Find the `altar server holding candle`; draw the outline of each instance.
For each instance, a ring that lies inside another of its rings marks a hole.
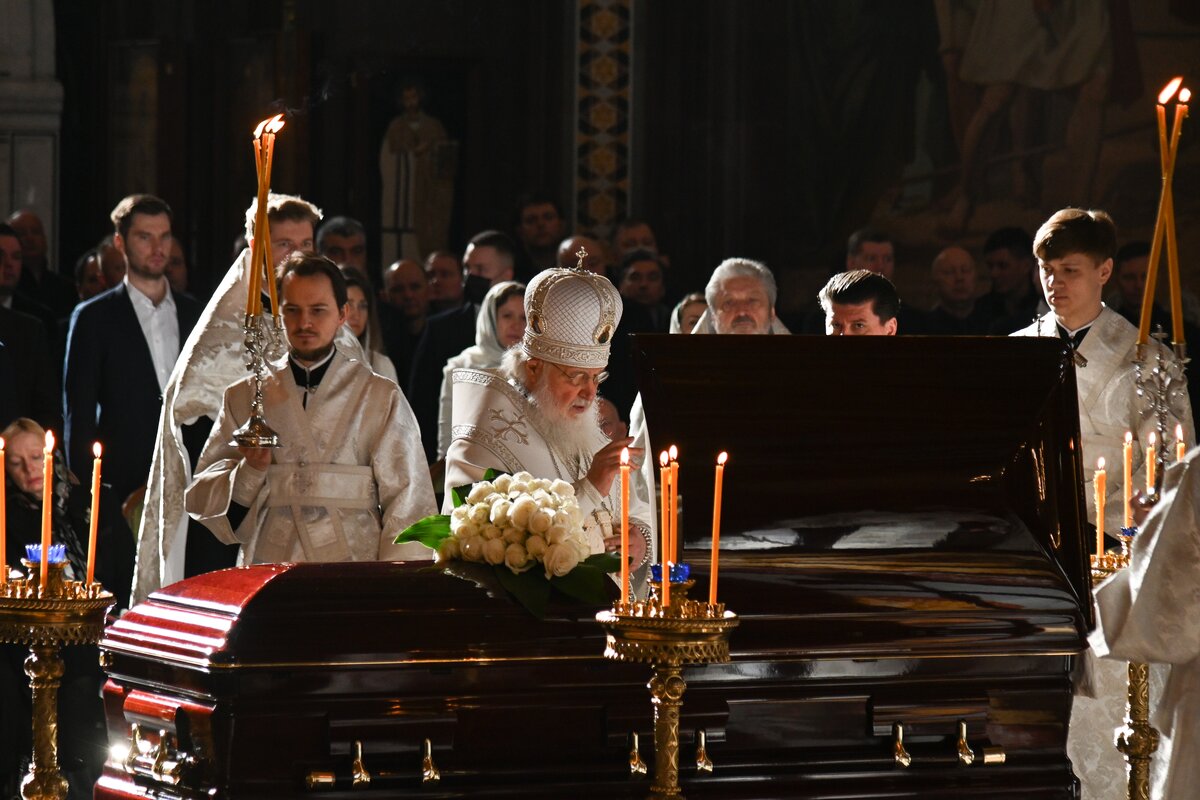
[[[1088,521],[1096,524],[1095,492],[1092,484],[1096,462],[1102,456],[1109,465],[1124,464],[1125,432],[1132,431],[1131,466],[1135,490],[1145,486],[1145,445],[1156,424],[1145,399],[1138,397],[1134,361],[1139,330],[1101,302],[1101,293],[1111,274],[1117,234],[1115,225],[1106,212],[1070,208],[1054,213],[1038,230],[1033,247],[1039,263],[1040,279],[1050,311],[1014,335],[1053,337],[1062,341],[1074,365],[1078,394]],[[1106,484],[1105,529],[1114,533],[1124,524],[1125,469],[1111,470]],[[1185,440],[1192,441],[1190,401],[1185,383],[1180,383],[1172,406],[1168,430],[1182,422]],[[1170,350],[1152,341],[1146,351],[1151,359],[1160,353],[1169,366],[1177,363]]]

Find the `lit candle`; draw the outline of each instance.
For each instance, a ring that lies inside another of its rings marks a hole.
[[[264,210],[264,244],[263,265],[272,314],[276,315],[280,314],[278,302],[274,265],[271,249],[271,240],[269,234],[269,224]],[[284,127],[283,114],[277,114],[266,127],[267,135],[266,179],[268,192],[272,173],[274,147],[276,133]]]
[[[1185,88],[1180,91],[1175,111],[1168,163],[1168,170],[1163,191],[1165,208],[1164,215],[1165,231],[1170,287],[1170,296],[1172,313],[1173,343],[1178,344],[1184,343],[1184,334],[1181,285],[1179,271],[1179,261],[1175,225],[1172,183],[1183,119],[1187,116],[1190,91]]]
[[[98,524],[101,459],[102,448],[99,442],[95,442],[93,446],[94,460],[93,464],[90,526],[86,585],[90,585],[94,580]]]
[[[671,445],[668,450],[671,472],[671,510],[670,529],[671,527],[669,559],[673,564],[678,556],[679,547],[678,514],[678,487],[679,477],[678,450],[675,445]]]
[[[1132,433],[1127,431],[1125,435],[1125,440],[1123,450],[1123,488],[1124,510],[1124,528],[1131,528],[1133,524],[1132,517]]]
[[[724,466],[728,458],[727,452],[721,452],[717,459],[714,482],[714,502],[713,513],[709,605],[716,605],[719,558],[720,526],[720,520],[722,501],[723,475]]]
[[[1106,480],[1105,461],[1101,456],[1097,462],[1097,468],[1094,474],[1094,483],[1096,514],[1096,528],[1097,532],[1096,547],[1097,556],[1104,553],[1104,525]]]
[[[40,586],[43,593],[47,590],[48,582],[48,569],[52,524],[53,472],[53,460],[54,436],[52,431],[47,430],[45,434],[43,473],[43,493],[40,570]]]
[[[626,603],[629,599],[629,522],[630,474],[630,460],[628,448],[623,448],[620,457],[621,509],[621,602]]]
[[[661,586],[660,594],[664,608],[669,601],[669,592],[670,586],[667,556],[669,542],[670,482],[669,458],[667,452],[663,451],[660,455],[661,528],[661,550],[660,554]]]
[[[270,120],[263,120],[256,127],[253,133],[253,141],[257,178],[256,210],[250,257],[246,269],[248,273],[248,281],[246,315],[251,316],[255,315],[258,293],[258,285],[257,278],[262,255],[261,227],[267,192],[266,171],[264,163],[266,155],[261,139],[264,129]]]
[[[6,583],[8,571],[6,561],[6,507],[5,466],[5,440],[0,436],[0,584]]]
[[[1156,480],[1156,434],[1152,431],[1148,437],[1148,445],[1146,451],[1146,485],[1147,493],[1150,494],[1154,492]]]
[[[1162,184],[1160,199],[1148,263],[1148,268],[1142,303],[1139,329],[1138,344],[1145,345],[1149,338],[1153,302],[1156,290],[1157,273],[1162,251],[1161,244],[1166,222],[1165,215],[1168,205],[1169,189],[1169,177],[1172,167],[1170,162],[1171,156],[1167,138],[1165,105],[1178,90],[1182,82],[1182,77],[1176,77],[1167,84],[1159,94],[1156,108],[1160,153],[1160,165]]]
[[[1181,424],[1177,424],[1175,429],[1176,443],[1176,450],[1177,462],[1182,461],[1184,458],[1186,451],[1186,444],[1183,437],[1183,430]]]

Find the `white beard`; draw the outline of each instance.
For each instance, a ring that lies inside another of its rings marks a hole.
[[[598,406],[595,398],[586,410],[576,416],[572,416],[558,407],[552,395],[544,385],[531,390],[533,405],[546,423],[544,427],[545,436],[550,445],[566,454],[584,456],[584,465],[590,465],[591,459],[605,438],[602,433]]]

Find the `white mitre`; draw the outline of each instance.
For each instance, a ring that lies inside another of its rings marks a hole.
[[[526,289],[524,300],[527,323],[521,346],[527,356],[566,366],[603,369],[608,365],[611,343],[623,311],[622,300],[615,286],[605,277],[582,269],[552,268],[536,275]]]

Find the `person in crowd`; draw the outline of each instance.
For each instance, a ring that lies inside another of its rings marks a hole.
[[[51,309],[26,294],[20,287],[23,280],[24,270],[23,266],[24,254],[21,240],[15,230],[9,225],[0,223],[0,308],[8,309],[37,319],[47,333],[54,333],[57,329],[57,318]]]
[[[464,282],[462,267],[458,259],[454,254],[444,250],[435,250],[426,257],[423,267],[428,281],[429,313],[433,314],[459,307],[463,304]]]
[[[588,271],[602,275],[608,275],[607,262],[607,251],[599,241],[591,237],[580,234],[575,234],[562,240],[558,247],[557,256],[557,265],[568,268],[579,263],[580,255],[581,250],[587,254],[582,257],[582,267]]]
[[[833,336],[882,335],[889,336],[897,334],[900,299],[891,281],[881,273],[863,269],[857,269],[833,275],[820,292],[818,298],[826,317],[825,327],[826,335]]]
[[[408,396],[421,428],[422,441],[429,464],[437,461],[437,425],[440,391],[444,367],[448,360],[473,344],[475,340],[476,318],[481,303],[488,290],[496,284],[513,279],[515,251],[512,240],[501,232],[490,229],[474,236],[465,248],[463,259],[466,304],[430,318],[415,351],[408,387]]]
[[[70,322],[64,378],[64,443],[71,469],[85,484],[90,478],[95,440],[111,445],[104,470],[121,502],[145,484],[150,470],[164,392],[183,343],[200,315],[200,305],[189,296],[172,292],[165,276],[171,238],[172,210],[161,198],[139,193],[122,199],[110,214],[115,228],[114,244],[126,259],[127,271],[123,282],[76,307]]]
[[[515,251],[515,278],[526,283],[538,272],[557,265],[557,247],[563,236],[564,224],[558,204],[548,196],[535,192],[523,196],[518,204],[514,230],[519,247]]]
[[[56,320],[69,316],[77,301],[71,279],[52,268],[48,259],[48,244],[42,219],[31,209],[21,208],[10,214],[6,221],[17,234],[21,242],[23,266],[19,290],[33,301],[49,309]]]
[[[402,389],[407,390],[416,348],[425,329],[430,313],[430,285],[428,275],[417,261],[402,259],[395,262],[383,273],[383,289],[379,294],[385,300],[379,307],[379,319],[384,342],[389,357],[395,366],[400,377]]]
[[[22,255],[20,242],[14,230],[0,222],[0,347],[10,377],[0,387],[0,425],[6,425],[14,419],[22,416],[34,418],[44,425],[61,430],[62,416],[59,373],[50,345],[50,334],[41,318],[10,308],[3,303],[6,287],[10,292],[19,279]],[[6,299],[14,299],[10,293]]]
[[[692,293],[685,296],[675,307],[672,313],[669,333],[683,333],[688,334],[692,333],[697,323],[707,307],[706,299],[702,293]]]
[[[742,334],[787,334],[788,330],[778,319],[775,313],[777,290],[773,273],[762,262],[741,258],[730,258],[722,262],[714,271],[706,287],[705,296],[707,307],[693,329],[693,333]]]
[[[101,268],[104,275],[106,288],[113,288],[123,281],[126,271],[126,262],[124,256],[115,246],[113,236],[110,234],[102,238],[97,244],[96,249],[100,255]]]
[[[524,301],[525,285],[514,281],[504,281],[492,287],[486,296],[477,318],[475,344],[447,361],[442,382],[438,427],[438,460],[444,460],[451,438],[453,371],[461,368],[478,369],[493,369],[499,367],[504,353],[522,340],[526,324]]]
[[[316,234],[316,250],[340,266],[349,266],[357,270],[362,274],[367,274],[367,243],[365,227],[358,220],[345,216],[336,216],[324,220]]]
[[[669,313],[663,302],[665,294],[664,269],[662,265],[654,254],[648,251],[638,250],[625,255],[622,259],[618,268],[616,284],[625,302],[639,305],[649,319],[649,330],[653,332],[666,332],[669,328]]]
[[[347,285],[336,265],[324,256],[296,253],[281,265],[281,303],[288,344],[287,364],[270,370],[263,388],[265,421],[280,437],[280,446],[270,449],[235,445],[233,435],[249,418],[253,378],[247,377],[226,389],[221,412],[197,464],[195,477],[186,491],[186,510],[223,542],[240,545],[239,564],[293,561],[353,561],[429,557],[420,544],[394,545],[393,539],[411,524],[435,512],[434,496],[412,412],[395,382],[380,376],[334,342],[346,318]]]
[[[597,400],[597,409],[602,433],[610,439],[622,439],[628,437],[628,426],[622,418],[616,405],[605,397],[599,396]]]
[[[976,263],[969,251],[960,246],[952,245],[940,251],[932,262],[931,275],[937,294],[937,300],[932,310],[925,314],[923,333],[934,335],[985,335],[989,333],[993,319],[976,303]]]
[[[375,293],[364,274],[355,268],[342,265],[341,270],[347,286],[346,324],[360,343],[367,363],[374,372],[397,383],[396,367],[383,351],[382,337],[375,305]]]
[[[189,275],[186,252],[182,243],[177,237],[172,236],[166,271],[166,276],[172,291],[177,294],[186,293],[188,289]]]
[[[111,287],[107,285],[101,263],[99,251],[93,248],[85,252],[77,261],[75,267],[75,277],[77,294],[80,301],[85,301]]]
[[[991,281],[991,291],[977,300],[977,307],[985,314],[993,318],[991,333],[1005,335],[1025,326],[1038,316],[1038,304],[1041,297],[1036,271],[1037,262],[1033,254],[1033,238],[1024,230],[1017,227],[1004,227],[990,233],[982,246],[984,263]]]

